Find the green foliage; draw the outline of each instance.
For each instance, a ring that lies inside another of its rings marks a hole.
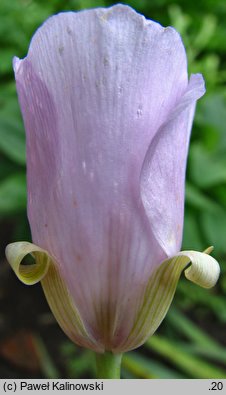
[[[212,291],[202,290],[184,280],[180,282],[174,303],[178,310],[171,310],[161,328],[159,333],[148,341],[146,347],[125,356],[123,362],[123,377],[140,378],[218,378],[226,377],[226,352],[221,344],[221,332],[226,320],[225,298],[226,294],[226,225],[226,97],[224,85],[226,80],[226,4],[225,0],[208,0],[194,1],[178,0],[176,4],[170,0],[130,0],[122,3],[129,4],[148,17],[156,20],[165,25],[173,25],[181,34],[185,44],[188,56],[189,72],[201,72],[206,80],[207,94],[198,102],[191,142],[187,173],[185,220],[183,248],[188,249],[196,249],[201,250],[213,244],[215,248],[214,254],[221,264],[222,274],[218,286]],[[12,68],[12,59],[14,55],[21,57],[26,55],[30,40],[37,27],[49,16],[60,11],[80,9],[99,6],[108,6],[113,3],[109,0],[54,0],[50,1],[40,0],[1,0],[0,5],[0,192],[0,219],[11,221],[13,216],[20,219],[19,223],[15,220],[12,230],[12,236],[27,233],[26,206],[25,152],[25,135],[17,100]],[[66,360],[66,374],[70,377],[84,377],[87,373],[93,376],[93,360],[89,351],[80,352],[70,347],[61,351]],[[216,329],[211,337],[207,333],[213,318]],[[54,369],[46,356],[47,364],[46,371],[51,371],[54,377]],[[206,326],[202,329],[194,323],[199,321],[200,316]],[[186,318],[186,313],[192,313],[192,319]]]
[[[22,210],[26,209],[26,194],[25,181],[25,177],[24,173],[15,173],[2,181],[0,185],[0,214],[4,215]]]

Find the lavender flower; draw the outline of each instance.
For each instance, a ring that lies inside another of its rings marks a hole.
[[[117,5],[111,8],[62,13],[49,18],[34,35],[26,59],[15,58],[14,65],[18,94],[26,131],[27,149],[28,215],[34,244],[23,242],[10,244],[6,251],[7,257],[18,277],[29,285],[40,280],[50,306],[62,328],[75,343],[99,352],[107,350],[119,353],[138,347],[156,330],[168,310],[181,272],[186,268],[185,274],[190,279],[205,287],[214,286],[219,274],[219,267],[216,261],[206,253],[190,251],[180,252],[183,228],[185,172],[190,133],[196,102],[205,92],[203,79],[200,74],[192,75],[188,81],[186,53],[179,34],[172,28],[164,28],[157,23],[146,19],[127,6]],[[23,257],[29,252],[36,258],[36,265],[26,266],[21,264]]]

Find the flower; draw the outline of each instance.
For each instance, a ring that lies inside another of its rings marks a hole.
[[[6,248],[6,255],[18,277],[29,285],[40,280],[50,306],[62,328],[75,343],[99,352],[106,350],[118,353],[138,347],[156,330],[169,308],[180,275],[184,268],[187,277],[205,287],[211,287],[216,283],[219,273],[217,261],[206,253],[190,251],[180,252],[183,226],[185,169],[189,139],[196,102],[204,93],[204,83],[201,74],[192,75],[188,82],[186,53],[179,35],[172,27],[164,28],[157,23],[146,19],[127,6],[117,5],[110,8],[61,13],[48,19],[33,37],[27,57],[22,60],[15,58],[14,65],[18,94],[26,131],[27,149],[28,215],[34,244],[26,242],[13,243]],[[36,265],[22,265],[23,257],[30,253],[36,258]]]

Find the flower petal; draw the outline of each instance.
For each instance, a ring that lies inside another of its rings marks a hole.
[[[165,253],[159,246],[151,230],[140,198],[139,181],[141,168],[147,148],[160,125],[164,122],[187,87],[187,68],[185,51],[179,34],[172,28],[162,28],[159,24],[146,20],[127,6],[118,5],[108,9],[102,9],[64,13],[51,17],[37,32],[32,40],[27,59],[14,61],[16,80],[27,136],[28,211],[33,241],[47,250],[54,256],[60,272],[67,281],[70,293],[85,323],[98,337],[101,332],[104,344],[112,342],[106,338],[123,326],[124,333],[120,337],[127,336],[139,305],[147,279],[155,266],[165,258]]]
[[[210,288],[215,285],[219,277],[220,270],[218,262],[212,257],[205,253],[193,251],[182,251],[172,258],[165,260],[150,277],[144,296],[143,306],[137,315],[133,328],[126,342],[117,346],[114,350],[114,352],[128,351],[141,345],[154,333],[161,323],[165,316],[169,308],[173,298],[180,275],[184,269],[186,278],[204,288]]]
[[[16,242],[9,244],[6,248],[6,256],[8,261],[18,278],[24,283],[28,285],[32,285],[40,281],[42,285],[46,298],[53,313],[56,319],[63,330],[71,340],[78,344],[92,349],[95,351],[102,352],[103,350],[92,337],[92,334],[88,333],[81,319],[78,311],[72,300],[67,288],[55,265],[54,260],[48,253],[48,252],[33,244],[28,242]],[[22,264],[23,259],[30,253],[35,259],[35,263],[27,265]]]
[[[163,124],[152,141],[146,155],[141,173],[140,181],[141,187],[141,196],[153,233],[161,246],[168,256],[171,256],[180,250],[183,227],[184,205],[184,195],[185,175],[188,147],[196,100],[202,96],[205,92],[204,83],[202,76],[198,74],[191,77],[187,90],[176,107],[169,116],[167,121]]]

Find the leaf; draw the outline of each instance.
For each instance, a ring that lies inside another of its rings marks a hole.
[[[206,188],[213,187],[221,183],[226,183],[226,159],[225,155],[222,157],[216,154],[207,151],[204,146],[198,143],[192,145],[190,152],[190,166],[191,174],[193,182],[201,188]]]
[[[0,187],[0,215],[4,215],[21,211],[26,209],[26,178],[24,173],[17,173],[17,174],[10,176],[2,181],[1,180]]]
[[[188,338],[193,343],[186,348],[189,352],[198,354],[220,362],[226,363],[226,351],[220,344],[201,329],[193,322],[184,315],[178,310],[176,308],[172,308],[168,314],[166,319],[176,332],[182,334]]]
[[[213,339],[203,331],[194,323],[183,314],[177,309],[175,308],[171,308],[169,314],[168,314],[166,319],[178,333],[185,335],[188,339],[200,346],[204,348],[215,349],[221,349],[221,345],[219,344]],[[226,352],[225,350],[225,354],[226,356]]]
[[[226,241],[226,211],[222,210],[221,214],[216,216],[214,213],[207,212],[203,211],[201,215],[202,227],[207,240],[211,241],[211,244],[215,246],[214,247],[217,253],[225,253]]]
[[[156,352],[165,358],[175,366],[188,375],[192,378],[200,379],[221,378],[226,378],[226,370],[224,370],[215,366],[209,362],[207,362],[200,358],[187,353],[183,351],[182,345],[178,342],[170,340],[158,335],[157,337],[156,335],[147,340],[146,347]]]
[[[193,43],[194,48],[198,49],[200,51],[199,52],[205,48],[215,33],[217,26],[217,20],[215,15],[213,14],[208,14],[203,16],[201,28],[197,35],[196,36]]]
[[[226,147],[226,136],[225,132],[226,118],[226,99],[224,94],[220,93],[214,94],[209,94],[200,102],[199,107],[199,111],[197,119],[201,125],[205,126],[205,125],[214,127],[216,132],[218,133],[218,147],[223,151]]]
[[[1,47],[1,56],[0,69],[0,73],[2,74],[13,73],[12,64],[12,59],[14,55],[14,49],[12,48],[6,48],[2,49]]]
[[[186,184],[186,202],[191,206],[202,211],[211,212],[209,213],[216,214],[221,214],[222,210],[221,206],[219,204],[212,200],[204,194],[197,188],[192,184],[188,181]]]
[[[87,377],[87,372],[89,372],[95,377],[96,372],[94,368],[95,366],[95,359],[91,351],[85,349],[80,353],[75,354],[68,362],[68,376],[74,379],[75,378]]]
[[[11,159],[20,164],[24,165],[26,161],[25,148],[25,135],[22,124],[21,120],[16,120],[13,118],[7,120],[3,118],[0,118],[0,150],[8,156]]]
[[[189,249],[191,248],[195,250],[203,250],[205,247],[202,238],[199,223],[197,220],[197,214],[196,212],[192,212],[189,208],[189,207],[185,209],[184,226],[183,245],[183,249]]]
[[[60,374],[53,361],[42,339],[39,335],[35,334],[34,337],[34,342],[36,350],[36,352],[41,370],[46,378],[49,379],[53,379],[60,378]]]
[[[65,341],[61,346],[61,351],[62,357],[65,362],[65,366],[67,370],[67,375],[71,378],[76,378],[87,377],[87,373],[92,375],[94,378],[96,374],[96,361],[95,363],[96,358],[95,354],[91,350],[85,349],[77,348],[73,342]]]
[[[153,361],[149,358],[142,356],[135,352],[130,352],[124,354],[122,361],[122,368],[137,378],[149,379],[153,378],[162,379],[175,379],[184,378],[178,372],[169,368],[163,364],[157,361]]]
[[[15,166],[15,162],[13,162],[8,158],[0,153],[0,186],[2,181],[10,176],[14,173],[14,175],[16,171]]]
[[[225,298],[218,295],[214,293],[214,290],[209,292],[205,292],[204,290],[199,287],[194,287],[191,283],[181,280],[178,285],[178,289],[176,294],[175,303],[182,308],[187,308],[194,309],[195,306],[202,306],[202,311],[212,311],[217,319],[223,322],[226,322]]]

